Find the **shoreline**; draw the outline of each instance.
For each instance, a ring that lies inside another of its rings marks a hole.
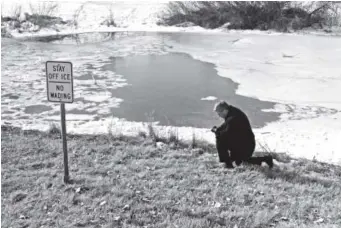
[[[83,134],[71,132],[71,133],[67,131],[67,140],[86,138],[106,137],[110,138],[111,137],[117,140],[122,140],[122,139],[135,142],[143,139],[147,141],[151,140],[155,147],[162,149],[168,147],[173,148],[175,145],[179,149],[197,149],[208,150],[213,153],[216,153],[215,140],[212,142],[200,139],[197,139],[197,145],[193,148],[192,142],[188,140],[183,140],[178,137],[177,142],[168,141],[169,135],[159,135],[160,138],[156,139],[156,140],[149,137],[148,132],[137,132],[137,134],[126,135],[121,133],[114,134],[116,132],[102,133],[85,133]],[[1,123],[1,131],[6,133],[11,131],[13,134],[28,135],[34,135],[42,137],[46,137],[54,139],[58,139],[62,140],[61,134],[61,130],[57,128],[50,128],[46,131],[35,129],[24,129],[20,127],[9,124],[5,124]],[[274,157],[274,159],[280,159],[278,161],[286,162],[299,161],[299,160],[309,162],[316,163],[333,166],[341,168],[341,164],[336,164],[317,160],[313,159],[313,160],[302,157],[294,157],[284,152],[260,151],[256,149],[253,156],[257,156],[263,154],[272,154]],[[171,126],[159,126],[162,127],[173,127]]]
[[[215,140],[214,136],[209,129],[203,128],[184,127],[164,126],[160,125],[156,122],[152,123],[148,122],[131,122],[115,118],[114,121],[108,119],[97,121],[90,121],[82,125],[78,125],[78,128],[71,128],[72,124],[71,121],[66,121],[68,136],[99,136],[111,135],[114,137],[126,137],[135,138],[140,136],[138,135],[149,135],[149,126],[152,126],[157,137],[164,138],[172,137],[172,135],[176,135],[180,143],[189,144],[193,141],[193,133],[194,135],[194,140],[213,146],[215,145]],[[270,152],[274,154],[284,154],[293,158],[293,159],[314,161],[341,167],[341,159],[338,161],[329,157],[319,156],[322,154],[312,154],[309,156],[304,152],[300,154],[296,154],[291,151],[279,150],[271,145],[271,141],[267,141],[266,138],[271,133],[266,130],[262,130],[253,129],[256,137],[256,144],[255,153],[260,152]],[[13,128],[23,132],[39,132],[39,134],[47,134],[51,130],[51,126],[59,126],[60,121],[56,121],[51,125],[46,125],[44,129],[37,125],[22,126],[2,121],[1,126],[5,128]],[[88,128],[96,128],[96,131],[88,132]],[[124,124],[129,122],[130,126]],[[279,137],[275,135],[274,137]]]
[[[63,31],[42,31],[38,32],[10,33],[13,39],[20,39],[40,37],[59,36],[64,36],[81,34],[94,33],[109,33],[130,32],[171,33],[189,33],[209,35],[231,35],[235,34],[246,35],[262,35],[277,36],[281,35],[294,36],[314,36],[339,37],[341,38],[341,27],[339,32],[329,33],[321,31],[307,31],[303,30],[299,31],[284,33],[286,32],[279,32],[271,30],[264,31],[258,30],[242,30],[212,29],[207,29],[197,26],[183,28],[174,26],[145,26],[135,26],[123,28],[119,27],[111,27],[113,28],[104,27],[97,29],[66,29]]]

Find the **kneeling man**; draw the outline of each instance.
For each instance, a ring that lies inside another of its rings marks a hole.
[[[244,112],[237,108],[233,106],[228,104],[224,101],[221,101],[214,106],[214,110],[219,116],[225,120],[223,124],[218,127],[214,126],[212,129],[216,136],[216,145],[219,157],[219,161],[225,163],[227,168],[233,168],[232,162],[234,161],[238,166],[243,162],[254,164],[261,165],[262,162],[266,162],[271,169],[273,166],[273,159],[271,155],[262,157],[252,157],[255,147],[255,137],[250,124],[248,118]]]

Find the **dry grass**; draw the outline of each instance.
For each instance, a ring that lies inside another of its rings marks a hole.
[[[274,227],[287,228],[291,227],[328,228],[341,226],[341,183],[341,167],[300,160],[294,163],[287,163],[280,167],[275,167],[272,171],[265,167],[241,166],[233,170],[224,169],[218,161],[214,147],[206,146],[203,153],[197,153],[187,147],[172,149],[168,148],[162,149],[155,147],[152,141],[147,138],[124,138],[109,140],[107,135],[97,136],[68,136],[70,173],[73,184],[63,185],[63,164],[61,140],[59,136],[2,127],[1,148],[2,158],[2,196],[1,201],[2,227],[171,227],[226,227],[237,228]]]
[[[52,122],[51,122],[49,126],[48,133],[49,134],[54,135],[52,134],[56,134],[60,135],[61,134],[61,130],[60,125],[59,127],[56,123]]]
[[[196,148],[198,145],[196,137],[194,130],[192,133],[191,148]]]
[[[78,29],[79,19],[80,15],[83,11],[86,4],[87,3],[84,3],[80,5],[76,10],[73,15],[73,19],[72,22],[76,29],[77,27]]]
[[[59,8],[59,4],[55,2],[43,1],[41,2],[31,3],[29,4],[32,16],[33,15],[41,15],[48,16],[52,17],[53,16],[58,12]]]
[[[20,5],[18,5],[13,8],[12,9],[12,14],[15,19],[19,20],[20,17],[22,13],[22,6]]]
[[[101,25],[105,25],[109,27],[117,27],[117,26],[115,22],[114,15],[112,9],[113,6],[111,4],[107,18],[101,23]]]

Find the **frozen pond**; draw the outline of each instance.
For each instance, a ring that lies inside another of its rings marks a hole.
[[[67,59],[73,62],[74,69],[75,103],[66,105],[68,119],[83,121],[97,120],[111,116],[123,118],[129,121],[157,121],[161,125],[184,126],[207,128],[217,125],[220,121],[212,110],[214,103],[220,99],[224,99],[241,108],[248,114],[254,127],[264,127],[267,122],[279,120],[279,113],[261,111],[265,109],[274,109],[275,102],[266,102],[236,94],[238,84],[227,78],[219,77],[214,65],[193,59],[190,55],[178,53],[171,53],[166,50],[172,47],[167,42],[176,39],[176,35],[136,33],[108,33],[98,34],[94,33],[75,36],[55,37],[42,37],[36,40],[14,41],[5,39],[2,43],[3,47],[2,107],[2,120],[12,121],[48,120],[58,120],[59,116],[58,105],[46,102],[44,64],[45,60]]]
[[[155,55],[141,56],[132,56],[121,58],[114,58],[112,63],[104,66],[103,69],[110,69],[125,77],[131,86],[119,88],[112,94],[120,97],[124,100],[121,104],[119,109],[111,111],[115,114],[113,115],[135,121],[145,121],[147,117],[143,114],[152,114],[161,125],[186,126],[210,128],[217,123],[217,119],[216,114],[212,112],[213,105],[215,101],[214,98],[224,99],[242,108],[249,116],[254,127],[263,127],[267,122],[278,120],[279,114],[272,112],[262,112],[262,109],[274,108],[274,103],[270,102],[263,102],[257,99],[236,95],[237,84],[227,78],[223,78],[218,76],[213,64],[209,64],[193,59],[188,55],[175,53],[171,53],[160,56]],[[213,96],[213,100],[208,98]]]

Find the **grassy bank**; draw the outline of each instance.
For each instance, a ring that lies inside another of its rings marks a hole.
[[[306,28],[323,29],[327,26],[340,26],[340,3],[334,2],[297,2],[283,1],[279,2],[255,1],[226,1],[222,2],[212,1],[197,1],[193,2],[170,2],[159,24],[174,26],[180,26],[197,25],[206,28],[213,29],[221,26],[230,29],[251,30],[255,29],[260,30],[274,30],[284,32],[300,30]]]
[[[1,147],[2,178],[1,207],[2,218],[1,223],[2,227],[184,227],[251,227],[341,227],[341,167],[304,160],[294,160],[284,156],[277,156],[278,165],[271,171],[266,167],[241,166],[233,170],[227,170],[219,163],[213,146],[207,146],[203,149],[190,149],[186,146],[157,148],[152,140],[144,137],[137,138],[117,137],[108,135],[86,136],[68,136],[70,173],[74,183],[69,185],[63,185],[63,160],[60,136],[56,134],[47,134],[31,131],[24,131],[2,126]]]

